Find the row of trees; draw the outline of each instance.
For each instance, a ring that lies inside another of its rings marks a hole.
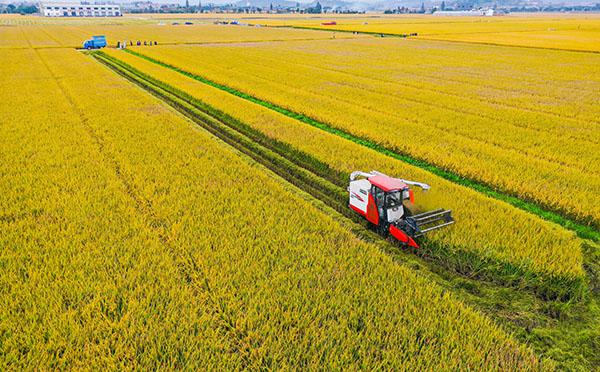
[[[297,2],[295,7],[289,7],[275,6],[271,3],[269,7],[251,6],[243,6],[232,4],[227,4],[217,5],[213,4],[203,5],[200,0],[197,5],[190,4],[190,0],[186,0],[185,5],[161,5],[158,7],[152,5],[143,7],[132,7],[126,8],[127,12],[132,13],[193,13],[216,12],[251,13],[261,13],[265,12],[278,13],[307,13],[311,14],[330,13],[338,14],[343,13],[349,14],[362,13],[358,11],[345,9],[333,9],[329,7],[323,7],[318,1],[313,7],[302,7]],[[141,3],[143,6],[147,3]]]
[[[30,14],[37,13],[40,11],[36,5],[24,3],[18,4],[0,4],[0,13],[21,14]]]
[[[495,3],[491,9],[507,12],[554,12],[569,11],[584,12],[589,11],[593,12],[600,11],[600,3],[596,3],[595,5],[582,5],[566,6],[560,5],[552,6],[552,5],[536,7],[537,6],[515,6],[509,7],[505,6],[500,8]],[[438,10],[467,10],[479,8],[479,3],[483,3],[483,1],[477,0],[459,0],[451,3],[451,6],[447,6],[446,2],[443,0],[439,6],[435,6],[427,10],[423,2],[419,8],[398,7],[394,9],[388,9],[383,13],[390,14],[417,13],[426,13]]]

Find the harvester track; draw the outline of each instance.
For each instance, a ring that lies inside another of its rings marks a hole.
[[[592,286],[589,297],[584,294],[584,301],[572,301],[580,295],[567,296],[568,302],[562,302],[565,298],[547,295],[544,286],[549,284],[541,277],[541,283],[524,286],[520,279],[509,278],[501,273],[483,270],[481,265],[494,268],[507,264],[483,260],[477,257],[469,257],[469,253],[450,251],[441,247],[433,247],[428,241],[417,255],[408,254],[385,242],[376,234],[366,229],[366,222],[347,208],[347,198],[343,176],[323,163],[285,143],[279,142],[220,111],[154,78],[143,73],[115,58],[96,51],[93,56],[109,68],[166,103],[221,140],[270,170],[287,182],[306,192],[306,197],[321,205],[325,205],[336,211],[335,215],[349,221],[343,223],[359,237],[373,243],[397,260],[411,267],[476,308],[490,316],[523,342],[529,343],[542,355],[555,347],[531,332],[531,328],[539,328],[553,340],[563,344],[565,353],[561,361],[567,365],[582,357],[592,364],[596,363],[590,352],[593,348],[593,340],[586,336],[596,323],[598,289]],[[592,282],[600,270],[594,258],[589,275]],[[461,265],[461,256],[475,262]],[[577,318],[582,323],[560,320]],[[526,287],[531,291],[522,291]]]
[[[504,202],[576,233],[580,238],[600,242],[600,231],[594,226],[592,221],[581,220],[565,211],[559,210],[535,200],[523,197],[506,190],[499,190],[494,186],[472,179],[463,176],[450,170],[444,169],[429,162],[425,159],[417,158],[393,148],[387,147],[372,140],[355,135],[344,129],[332,126],[301,113],[292,111],[286,108],[214,81],[206,77],[195,74],[170,64],[161,61],[134,50],[125,49],[124,51],[132,55],[174,71],[188,77],[269,109],[296,120],[373,150],[382,154],[424,170],[457,184],[470,188],[485,195]]]
[[[93,56],[113,70],[170,105],[204,129],[290,183],[299,188],[355,223],[367,228],[368,223],[357,215],[347,207],[346,176],[332,169],[327,165],[308,154],[270,137],[223,112],[196,99],[188,94],[152,77],[113,57],[101,52],[94,52]],[[563,278],[545,277],[512,264],[487,257],[483,257],[471,252],[457,250],[427,241],[416,253],[431,265],[436,266],[434,271],[449,270],[462,276],[486,281],[507,287],[528,288],[543,299],[575,299],[583,297],[586,290],[585,283],[581,280],[566,282]],[[363,238],[367,231],[364,227],[359,233]],[[372,236],[370,240],[377,239]]]
[[[340,183],[341,176],[324,164],[308,155],[285,144],[268,138],[261,133],[231,117],[193,99],[182,92],[173,93],[176,90],[167,89],[154,79],[135,72],[133,68],[102,53],[93,53],[96,58],[120,74],[170,105],[207,131],[284,179],[308,193],[343,215],[358,222],[362,220],[346,207],[346,195],[344,187]]]

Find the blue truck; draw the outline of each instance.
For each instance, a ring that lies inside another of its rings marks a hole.
[[[99,49],[107,46],[105,35],[100,35],[102,36],[93,36],[92,39],[86,40],[83,44],[83,48],[86,49]]]

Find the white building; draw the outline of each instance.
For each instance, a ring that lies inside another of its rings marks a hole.
[[[440,16],[494,16],[495,14],[494,10],[492,9],[482,10],[484,9],[473,9],[473,10],[451,11],[439,11],[439,10],[434,12],[433,15]]]
[[[47,17],[99,17],[122,16],[120,5],[108,4],[84,4],[72,2],[44,2],[40,4],[41,13]]]

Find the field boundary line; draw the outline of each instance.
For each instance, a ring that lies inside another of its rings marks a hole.
[[[331,40],[331,38],[325,37],[320,38],[309,38],[287,39],[271,39],[249,40],[243,40],[221,41],[206,41],[184,42],[164,42],[157,45],[216,45],[239,44],[266,43],[285,42],[291,42],[314,41]],[[343,39],[354,39],[356,38],[349,37]]]
[[[467,143],[486,146],[489,148],[500,149],[512,154],[524,154],[530,157],[534,157],[539,161],[551,165],[560,164],[562,167],[567,168],[580,172],[586,172],[586,164],[576,163],[571,160],[555,159],[544,153],[530,153],[531,150],[518,148],[510,144],[504,144],[485,138],[481,135],[470,135],[457,130],[450,135]],[[501,121],[484,114],[479,115],[463,110],[455,109],[445,106],[432,104],[427,102],[399,96],[391,92],[389,95],[405,102],[409,102],[432,108],[437,108],[456,115],[462,115],[477,118],[482,118],[491,121]],[[361,108],[366,111],[391,118],[395,113],[375,107],[371,107],[367,106],[362,103],[355,103],[353,101],[341,96],[328,96],[327,99],[349,106],[354,105]],[[256,73],[251,73],[253,78],[264,82],[285,91],[286,85],[274,79],[256,75]],[[418,118],[397,114],[396,118],[401,122],[419,126],[423,125]],[[542,130],[537,128],[529,128],[506,121],[502,121],[506,125],[534,132],[542,132]],[[435,122],[430,125],[430,127],[441,133],[447,132],[447,129]],[[375,96],[384,96],[385,94],[369,88],[362,88],[362,90],[369,92]],[[264,70],[271,69],[267,64],[263,65],[251,62],[245,62],[246,65],[251,64]],[[320,94],[314,89],[307,89],[306,94],[317,98]],[[578,141],[595,144],[588,139],[581,139],[569,137],[569,140]],[[343,82],[339,84],[348,87],[354,87],[353,85]],[[211,63],[210,65],[214,67],[217,65]],[[321,70],[317,66],[316,70]]]
[[[479,41],[473,41],[453,40],[433,38],[430,38],[425,35],[421,37],[420,36],[420,40],[428,40],[440,42],[460,43],[467,44],[474,44],[501,47],[517,48],[534,49],[553,51],[564,52],[580,53],[595,54],[600,54],[600,51],[589,50],[585,50],[562,48],[557,48],[537,46],[517,45],[504,44],[498,43]],[[464,35],[470,35],[469,33]]]
[[[553,51],[564,52],[586,53],[591,54],[600,54],[600,51],[575,49],[543,47],[539,46],[515,45],[487,42],[451,40],[432,38],[427,37],[427,35],[413,36],[402,36],[402,34],[368,31],[345,30],[337,29],[326,29],[317,27],[299,26],[264,26],[267,27],[292,28],[293,29],[305,29],[319,31],[327,31],[351,33],[363,34],[377,36],[383,35],[385,37],[391,37],[407,39],[428,40],[442,42],[446,42],[468,44],[476,44],[500,47],[517,48],[536,49]],[[465,35],[470,34],[478,34],[476,33],[465,33]],[[441,34],[433,34],[437,36]]]
[[[572,116],[562,116],[551,111],[545,111],[537,109],[521,107],[509,104],[494,99],[486,100],[482,99],[475,96],[465,95],[423,87],[415,84],[404,81],[399,82],[392,79],[365,75],[358,73],[335,69],[330,67],[317,66],[306,63],[295,61],[289,61],[290,64],[312,69],[325,71],[331,73],[350,76],[369,81],[381,82],[387,84],[419,90],[423,90],[448,97],[485,103],[511,110],[523,110],[538,115],[548,116],[556,119],[573,121],[576,122],[587,121],[587,119],[582,119]],[[448,106],[438,106],[457,113],[466,113],[473,116],[482,117],[486,117],[493,121],[497,119],[486,114],[482,115],[462,109],[458,110]],[[428,101],[421,99],[415,99],[394,94],[394,97],[411,102],[415,102],[428,105]],[[447,79],[455,83],[469,85],[475,88],[481,88],[484,84],[476,84],[462,80]],[[523,93],[522,91],[496,87],[491,89],[511,93]],[[508,121],[503,122],[521,128],[541,131],[541,129],[534,129]],[[417,74],[415,76],[428,79],[437,79],[432,75]],[[537,95],[540,97],[556,100],[557,97],[542,95]],[[262,67],[261,63],[254,63],[255,66]],[[364,89],[377,93],[374,89]],[[591,122],[600,124],[600,120]],[[265,57],[268,60],[273,58]],[[571,87],[566,89],[573,90]],[[576,91],[578,94],[582,91]]]
[[[326,124],[303,114],[298,113],[230,87],[184,70],[177,67],[160,61],[135,51],[124,49],[128,53],[153,63],[170,69],[188,77],[246,100],[270,109],[283,115],[312,126],[383,154],[429,172],[454,183],[473,189],[485,195],[507,203],[515,207],[535,215],[543,219],[557,224],[569,230],[573,231],[582,238],[600,242],[600,232],[590,226],[580,223],[575,220],[545,208],[534,202],[522,199],[516,196],[498,191],[493,187],[485,184],[462,176],[434,165],[424,160],[416,158],[381,145],[374,141],[357,136],[346,131]]]

